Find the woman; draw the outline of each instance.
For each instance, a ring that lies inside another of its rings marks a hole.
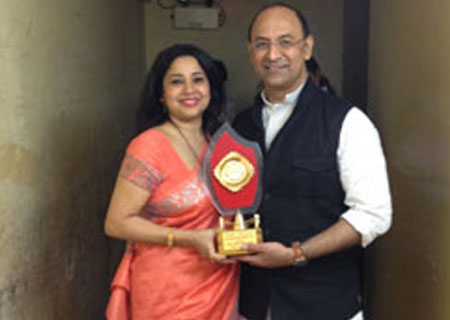
[[[105,230],[107,235],[128,241],[128,247],[112,285],[113,292],[107,310],[107,318],[140,320],[159,319],[233,319],[237,318],[238,266],[216,252],[214,247],[215,229],[218,225],[218,213],[213,207],[199,173],[202,156],[207,148],[207,139],[221,123],[225,103],[223,85],[225,75],[219,64],[203,51],[193,45],[175,45],[161,52],[155,61],[148,78],[144,102],[148,112],[150,128],[132,140],[125,155],[106,217]]]

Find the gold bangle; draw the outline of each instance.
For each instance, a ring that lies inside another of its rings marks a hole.
[[[175,229],[171,228],[169,228],[167,236],[167,246],[168,248],[172,248],[173,246],[174,240],[173,242],[174,238],[174,235]]]

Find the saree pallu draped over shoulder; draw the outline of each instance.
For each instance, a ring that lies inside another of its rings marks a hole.
[[[138,243],[129,243],[111,285],[111,294],[106,313],[107,320],[211,320],[231,320],[238,319],[237,308],[237,298],[239,287],[239,268],[237,264],[217,264],[203,258],[193,248],[177,247],[170,248],[160,245],[150,245]],[[120,176],[139,186],[148,190],[151,194],[142,213],[143,217],[156,224],[177,229],[195,229],[218,228],[218,215],[211,202],[199,173],[199,164],[193,169],[189,169],[175,151],[163,133],[155,129],[149,129],[133,140],[129,146],[120,171]]]

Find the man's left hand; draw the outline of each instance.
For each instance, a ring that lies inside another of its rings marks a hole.
[[[283,244],[276,242],[267,242],[259,244],[248,244],[243,247],[252,253],[248,255],[238,256],[234,258],[235,260],[248,263],[251,265],[266,268],[275,268],[280,267],[289,266],[293,264],[294,257],[294,253],[292,249],[284,246]]]

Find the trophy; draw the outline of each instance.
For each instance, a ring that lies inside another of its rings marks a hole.
[[[259,145],[243,138],[226,122],[217,131],[211,139],[203,164],[203,174],[213,203],[221,215],[219,219],[219,229],[217,237],[218,253],[229,256],[250,253],[242,248],[243,244],[250,243],[262,243],[262,231],[260,227],[260,216],[254,213],[258,207],[261,200],[262,154]],[[245,220],[243,215],[253,213],[253,217]]]

